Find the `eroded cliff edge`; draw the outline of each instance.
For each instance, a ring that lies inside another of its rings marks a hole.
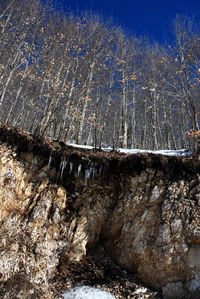
[[[198,157],[171,157],[149,154],[125,155],[117,153],[106,153],[101,151],[77,149],[67,146],[62,142],[54,141],[31,136],[13,128],[1,125],[0,130],[0,269],[1,298],[12,298],[12,290],[15,289],[15,294],[19,298],[49,298],[52,294],[49,287],[51,281],[55,276],[70,270],[71,265],[82,263],[88,251],[93,250],[100,241],[121,267],[138,274],[139,278],[149,286],[162,291],[164,298],[198,298],[200,285],[200,192],[199,187],[200,175],[200,165]],[[17,281],[20,289],[16,290]]]

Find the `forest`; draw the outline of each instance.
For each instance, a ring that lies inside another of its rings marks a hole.
[[[171,30],[173,35],[173,40],[169,43],[161,44],[146,37],[139,37],[127,33],[122,28],[115,26],[112,22],[90,12],[75,15],[71,12],[67,13],[58,12],[50,5],[44,4],[39,0],[0,0],[0,122],[9,124],[30,133],[57,139],[67,142],[90,145],[101,148],[106,146],[115,149],[119,147],[128,148],[151,149],[177,149],[181,148],[194,149],[194,139],[189,136],[199,130],[200,112],[200,28],[193,17],[179,15],[172,22]]]

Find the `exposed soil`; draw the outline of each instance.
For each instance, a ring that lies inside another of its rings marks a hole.
[[[0,124],[0,142],[6,142],[10,145],[16,147],[18,152],[31,152],[34,154],[41,155],[48,160],[51,155],[53,165],[59,170],[61,161],[65,160],[76,164],[80,164],[86,168],[90,166],[100,167],[103,169],[104,175],[110,175],[113,173],[117,174],[122,173],[129,176],[133,171],[139,173],[143,170],[150,167],[154,169],[162,171],[172,179],[182,176],[187,172],[187,176],[193,175],[200,172],[200,161],[198,156],[187,157],[179,156],[165,156],[157,154],[145,153],[141,153],[129,155],[114,151],[108,152],[97,149],[89,150],[80,148],[76,148],[65,144],[63,141],[55,140],[45,137],[30,135],[14,127],[9,126],[5,124]]]

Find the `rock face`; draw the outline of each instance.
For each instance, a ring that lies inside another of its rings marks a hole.
[[[95,247],[100,241],[122,268],[137,274],[141,281],[157,290],[162,290],[164,298],[200,298],[200,186],[199,163],[198,159],[154,156],[155,155],[137,155],[129,156],[110,153],[79,151],[61,145],[62,151],[51,141],[48,146],[27,135],[4,128],[1,133],[0,156],[0,292],[0,298],[52,298],[54,290],[51,286],[51,280],[59,273],[69,268],[71,263],[80,263],[90,249]],[[31,145],[28,149],[27,144]]]
[[[200,268],[200,229],[199,225],[200,221],[200,211],[198,198],[199,194],[199,176],[197,175],[187,181],[180,178],[175,181],[170,181],[161,172],[157,172],[148,168],[147,171],[133,177],[126,179],[123,190],[125,190],[105,225],[104,232],[105,243],[122,267],[137,272],[141,280],[157,289],[162,289],[166,298],[176,298],[179,296],[185,298],[190,295],[184,294],[184,287],[191,292],[196,291],[200,286],[199,274]]]

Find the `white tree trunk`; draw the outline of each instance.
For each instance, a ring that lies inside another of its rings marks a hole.
[[[132,127],[131,142],[131,148],[134,148],[136,145],[136,102],[135,93],[136,89],[135,84],[134,84],[132,96],[132,106],[133,104],[132,113]]]
[[[13,60],[11,65],[13,66],[13,69],[11,70],[7,80],[4,87],[0,100],[0,107],[1,107],[4,100],[7,89],[12,78],[15,70],[17,68],[14,68],[14,64],[15,64],[20,53],[20,50],[24,40],[23,39],[18,47],[17,52]]]
[[[88,83],[88,87],[86,91],[86,95],[85,100],[83,106],[82,113],[80,121],[78,136],[78,140],[77,141],[78,143],[82,143],[83,135],[83,129],[84,127],[86,114],[88,106],[89,101],[88,98],[90,96],[91,92],[91,84],[93,77],[94,72],[95,60],[94,60],[91,65],[90,67],[90,71]]]
[[[128,142],[128,127],[127,110],[127,105],[126,88],[126,80],[125,73],[123,70],[122,77],[123,84],[122,89],[122,113],[121,111],[122,116],[121,116],[122,118],[121,123],[122,121],[121,127],[123,140],[122,142],[122,146],[123,148],[127,148]]]

